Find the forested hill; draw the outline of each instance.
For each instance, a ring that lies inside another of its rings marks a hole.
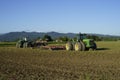
[[[23,32],[13,32],[2,34],[0,36],[0,41],[15,41],[24,37],[27,37],[32,40],[34,39],[41,38],[45,35],[46,35],[46,34],[50,36],[54,39],[60,37],[68,36],[66,37],[71,38],[77,37],[75,36],[78,34],[74,33],[65,33],[51,32],[45,32],[47,33],[43,32],[27,32],[21,31]],[[88,34],[90,35],[94,35],[100,37],[105,37],[116,38],[120,38],[120,36],[114,36],[108,35],[94,34]]]
[[[76,34],[72,33],[65,33],[51,32],[45,32],[47,33],[43,32],[26,32],[22,31],[24,32],[13,32],[7,33],[0,35],[0,41],[14,41],[20,39],[24,37],[28,37],[30,39],[42,38],[43,36],[47,34],[48,35],[52,37],[52,38],[56,38],[64,36],[66,36],[70,38],[72,38],[76,36]]]

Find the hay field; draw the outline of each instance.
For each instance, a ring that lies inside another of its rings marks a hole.
[[[94,51],[86,51],[82,52],[70,51],[59,50],[54,51],[35,49],[18,49],[14,47],[0,47],[0,80],[120,80],[120,41],[115,41],[117,42],[97,42],[98,48],[98,50]]]

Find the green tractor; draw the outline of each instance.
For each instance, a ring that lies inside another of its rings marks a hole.
[[[43,41],[31,41],[26,39],[28,38],[24,38],[20,40],[16,43],[16,47],[19,48],[27,48],[32,47],[32,48],[36,47],[45,46],[47,45],[47,43]]]
[[[20,40],[16,43],[16,47],[19,48],[24,48],[33,47],[33,42],[32,41],[28,41],[27,38],[24,38]]]
[[[69,50],[67,51],[72,50],[79,51],[92,50],[96,50],[97,48],[97,46],[94,40],[92,39],[87,39],[86,36],[80,33],[78,36],[78,37],[76,42],[72,41],[74,42],[70,42],[70,41],[66,43],[66,50]]]

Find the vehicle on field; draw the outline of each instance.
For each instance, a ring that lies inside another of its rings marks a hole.
[[[16,43],[16,47],[18,48],[22,48],[35,47],[46,46],[47,44],[47,42],[45,41],[31,41],[26,39],[28,38],[24,38],[20,40]]]
[[[79,33],[78,38],[77,36],[77,41],[76,42],[74,41],[70,41],[66,43],[66,50],[72,50],[79,51],[92,50],[96,50],[97,48],[97,46],[94,40],[92,39],[85,38],[87,37],[83,34]]]

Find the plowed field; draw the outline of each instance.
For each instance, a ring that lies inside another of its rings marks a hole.
[[[13,47],[0,47],[0,80],[120,80],[120,42],[118,41],[114,42],[97,42],[98,48],[96,51],[88,51],[80,52],[74,51],[56,50],[52,51],[48,50],[34,49],[20,49]]]

